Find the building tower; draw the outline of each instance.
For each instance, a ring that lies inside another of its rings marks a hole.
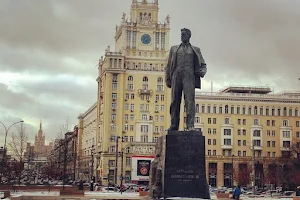
[[[168,15],[163,23],[158,21],[158,0],[133,0],[129,18],[123,13],[120,25],[116,27],[115,36],[115,49],[113,52],[109,45],[105,52],[105,56],[99,60],[99,75],[97,79],[98,85],[97,116],[97,139],[98,165],[96,173],[104,185],[108,182],[114,183],[116,171],[114,167],[116,163],[116,151],[120,152],[124,150],[124,157],[126,157],[126,165],[124,160],[124,169],[123,174],[127,182],[130,182],[131,174],[130,160],[133,155],[128,147],[136,142],[140,145],[149,144],[153,145],[157,138],[162,134],[169,125],[169,119],[170,91],[165,85],[164,74],[169,46],[170,19]],[[120,175],[121,159],[118,160],[118,181]]]

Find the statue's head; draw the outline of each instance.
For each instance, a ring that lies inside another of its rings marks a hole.
[[[191,37],[191,31],[189,29],[185,28],[184,28],[182,29],[181,30],[181,41],[184,43],[190,42],[189,41]]]

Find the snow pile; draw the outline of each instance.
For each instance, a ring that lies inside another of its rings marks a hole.
[[[11,192],[11,196],[13,197],[26,196],[60,196],[60,193],[58,192],[52,191],[48,192],[44,191],[40,192],[26,192],[20,191],[18,192]]]

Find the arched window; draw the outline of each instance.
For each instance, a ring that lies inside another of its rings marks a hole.
[[[132,76],[128,76],[127,85],[127,90],[131,90],[130,91],[134,90],[133,79],[133,77]]]
[[[157,91],[159,92],[163,92],[164,90],[163,82],[163,78],[161,77],[160,76],[157,80]]]
[[[256,105],[254,108],[254,115],[258,115],[258,110]]]
[[[142,82],[143,80],[142,86],[143,91],[144,90],[148,90],[148,77],[144,76],[146,77],[143,77]]]
[[[228,112],[228,105],[225,105],[225,114],[228,114],[229,110]]]
[[[283,112],[283,116],[287,116],[287,109],[288,108],[284,107]]]
[[[232,104],[231,109],[231,114],[235,114],[234,111],[234,106]]]
[[[148,70],[147,67],[147,63],[145,63],[144,66],[144,70]]]
[[[252,113],[252,108],[253,107],[249,106],[248,111],[248,115],[251,115]]]
[[[293,111],[291,107],[289,110],[289,116],[293,116]]]
[[[200,112],[199,105],[200,104],[196,104],[196,113],[199,113]]]
[[[237,109],[237,114],[240,114],[240,106],[238,104]]]

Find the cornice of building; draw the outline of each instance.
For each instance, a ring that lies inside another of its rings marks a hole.
[[[292,96],[276,94],[260,94],[242,93],[244,94],[236,93],[222,93],[206,92],[202,92],[196,91],[196,99],[209,100],[214,100],[235,101],[242,101],[263,102],[284,103],[300,103],[300,96]]]

